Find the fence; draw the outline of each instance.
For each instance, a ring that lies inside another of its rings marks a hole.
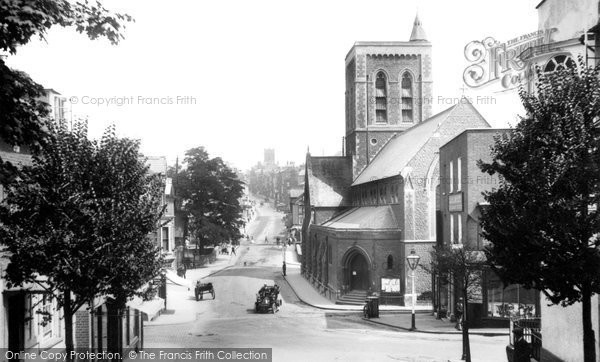
[[[540,354],[542,345],[541,326],[541,317],[531,317],[525,318],[519,317],[521,318],[515,318],[510,320],[509,331],[509,341],[510,345],[515,345],[513,330],[520,327],[523,331],[523,338],[532,346],[532,356],[536,361],[540,361]]]

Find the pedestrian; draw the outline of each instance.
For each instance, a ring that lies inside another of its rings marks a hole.
[[[458,330],[462,330],[463,317],[464,313],[464,308],[463,299],[464,298],[460,297],[459,300],[456,305],[456,329]]]
[[[268,238],[269,237],[265,236],[265,243],[268,243]]]
[[[283,261],[282,269],[283,273],[283,276],[286,276],[286,263],[287,262]]]
[[[232,246],[232,247],[231,251],[232,255],[236,255],[235,248],[236,250],[235,246]]]

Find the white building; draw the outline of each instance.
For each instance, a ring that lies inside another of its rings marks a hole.
[[[578,58],[582,57],[589,67],[599,64],[599,20],[600,0],[543,0],[537,5],[538,17],[538,31],[550,32],[550,42],[531,47],[523,52],[520,57],[531,71],[536,66],[540,67],[543,72],[550,72],[562,67],[578,64]],[[542,361],[550,361],[561,360],[569,362],[583,361],[583,340],[582,311],[581,302],[566,308],[559,305],[551,305],[542,292],[540,302],[542,326]],[[593,296],[592,301],[592,322],[596,337],[596,360],[600,361],[599,341],[600,323],[598,296]],[[535,82],[534,77],[528,77],[528,90],[532,92]]]

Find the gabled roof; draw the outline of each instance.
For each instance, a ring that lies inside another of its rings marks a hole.
[[[443,111],[397,135],[386,144],[370,163],[359,175],[351,185],[354,186],[377,180],[399,175],[431,138],[437,136],[441,127],[449,120],[457,120],[458,117],[464,117],[465,112],[472,116],[479,117],[483,124],[490,126],[481,115],[466,98],[462,98],[457,104]]]
[[[390,205],[385,205],[381,206],[369,206],[355,207],[323,224],[322,226],[337,229],[375,229],[379,230],[384,229],[389,229],[398,230],[400,224],[398,218]]]
[[[352,181],[352,160],[348,157],[312,157],[308,153],[306,166],[310,201],[311,206],[320,207],[333,207],[346,206],[348,203],[348,195],[349,187]]]
[[[352,185],[357,185],[376,180],[398,175],[408,164],[415,155],[429,139],[456,106],[454,106],[418,124],[391,139],[365,169],[361,172]]]

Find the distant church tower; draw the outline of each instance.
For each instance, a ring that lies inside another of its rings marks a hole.
[[[353,178],[354,180],[386,143],[395,135],[431,117],[432,104],[431,43],[427,40],[425,32],[417,15],[415,19],[409,42],[356,42],[350,50],[346,57],[346,154],[353,159]]]

